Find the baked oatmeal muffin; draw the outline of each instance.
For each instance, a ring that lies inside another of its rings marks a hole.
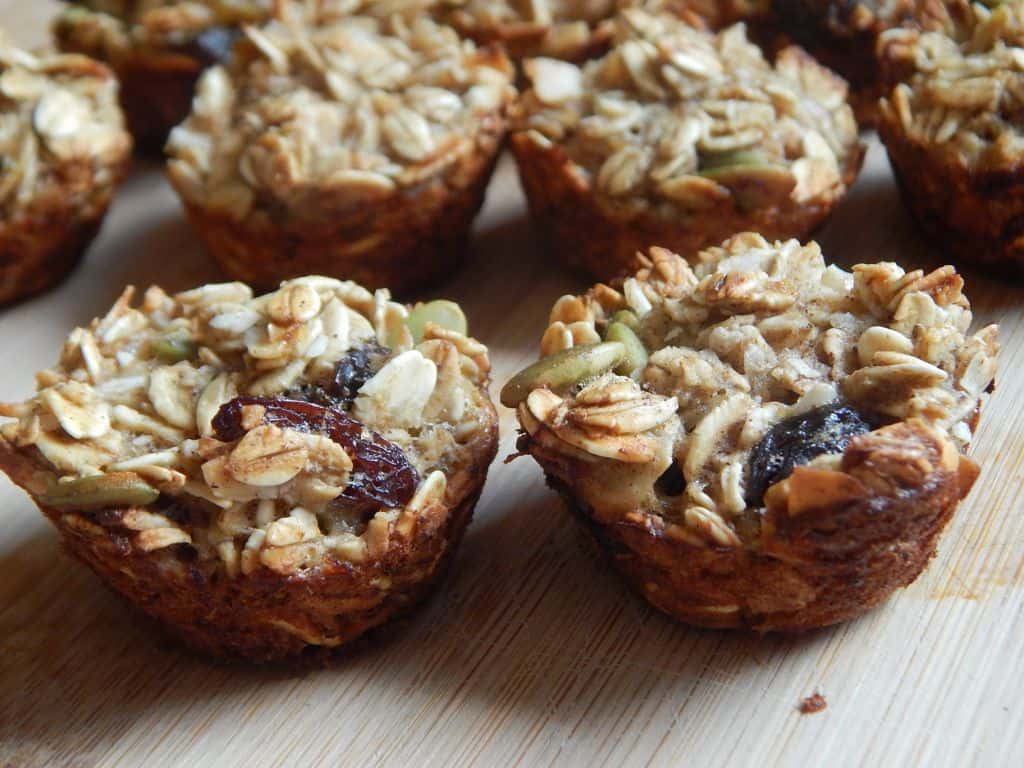
[[[747,38],[742,24],[712,35],[669,17],[631,9],[617,16],[615,46],[605,57],[580,67],[551,59],[532,59],[525,67],[534,84],[517,105],[511,142],[535,224],[553,256],[602,280],[628,270],[636,253],[658,242],[685,256],[738,232],[753,228],[772,238],[806,235],[828,215],[857,175],[864,154],[853,115],[845,100],[846,84],[795,47],[782,51],[773,67]]]
[[[832,624],[861,614],[916,578],[935,551],[937,539],[979,472],[965,453],[978,421],[980,405],[992,388],[998,344],[995,325],[968,335],[972,317],[954,268],[906,272],[894,263],[860,264],[850,272],[826,264],[816,243],[772,242],[748,232],[700,254],[692,265],[663,248],[652,248],[636,274],[612,286],[600,283],[583,296],[565,296],[556,303],[541,344],[543,359],[512,379],[501,392],[504,405],[515,406],[523,431],[518,450],[532,455],[634,588],[660,610],[693,625],[791,631]]]
[[[66,0],[69,4],[55,20],[54,33],[60,49],[86,54],[107,63],[114,69],[121,83],[121,97],[130,129],[139,147],[156,152],[161,149],[171,128],[187,116],[197,78],[206,67],[222,61],[228,56],[241,24],[266,19],[273,0]]]
[[[907,82],[896,86],[881,104],[878,127],[908,206],[923,231],[939,247],[968,264],[986,264],[1020,276],[1024,267],[1024,98],[1024,3],[1014,1],[991,10],[975,5],[976,21],[969,37],[960,44],[942,33],[925,33],[910,39],[904,38],[893,52],[912,64],[914,72]]]
[[[442,300],[408,308],[354,284],[321,277],[303,277],[258,298],[242,283],[213,284],[171,296],[154,286],[136,307],[129,287],[106,316],[70,333],[56,366],[37,375],[38,392],[25,403],[0,405],[0,415],[16,419],[0,426],[0,468],[28,492],[60,532],[68,550],[91,567],[118,592],[194,648],[214,656],[269,660],[301,654],[319,655],[350,642],[424,599],[444,572],[471,517],[497,446],[497,420],[487,393],[489,362],[486,347],[466,335],[466,321],[457,305]]]
[[[51,288],[71,271],[98,232],[116,188],[125,173],[132,146],[117,100],[117,84],[112,73],[102,65],[81,55],[34,55],[16,48],[0,32],[0,305]]]
[[[387,285],[402,293],[451,273],[464,256],[471,222],[479,209],[504,136],[507,106],[514,97],[512,65],[502,52],[460,40],[455,31],[422,17],[407,22],[397,15],[380,19],[352,16],[310,25],[288,15],[262,28],[247,27],[230,65],[209,70],[200,81],[190,117],[172,133],[168,145],[170,178],[207,247],[231,276],[263,287],[306,272],[354,279],[373,287]]]
[[[774,27],[781,36],[803,46],[820,61],[844,77],[851,86],[851,102],[861,123],[869,125],[875,121],[877,100],[898,80],[898,72],[886,67],[877,54],[880,37],[890,30],[952,29],[966,17],[970,0],[773,0]]]

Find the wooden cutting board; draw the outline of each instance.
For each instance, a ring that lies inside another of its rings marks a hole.
[[[1024,506],[1020,491],[1024,468],[1024,288],[969,273],[967,287],[978,322],[1002,325],[999,387],[984,415],[973,453],[984,469],[979,484],[961,507],[927,573],[887,604],[856,622],[796,638],[693,630],[673,623],[638,601],[596,557],[528,458],[495,466],[451,578],[434,600],[380,644],[322,670],[296,671],[216,666],[182,652],[136,620],[86,569],[62,555],[55,535],[22,492],[0,478],[0,766],[199,766],[698,765],[1024,765]],[[18,400],[32,393],[34,371],[52,364],[66,332],[105,310],[126,283],[181,289],[220,278],[189,229],[157,163],[138,162],[86,262],[58,291],[0,312],[0,400]],[[584,285],[545,262],[536,247],[511,162],[504,158],[477,226],[471,265],[436,292],[466,306],[472,329],[493,351],[496,386],[533,357],[553,300]],[[872,139],[865,172],[820,237],[828,257],[844,264],[887,259],[934,266],[899,201],[883,149]],[[0,0],[1,22],[22,45],[43,43],[53,2]],[[826,697],[828,708],[814,716],[797,713],[798,702],[816,691]],[[502,457],[512,449],[515,427],[511,412],[502,408]]]

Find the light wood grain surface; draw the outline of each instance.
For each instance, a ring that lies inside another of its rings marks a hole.
[[[986,410],[974,449],[983,476],[945,535],[939,555],[917,583],[857,622],[795,638],[693,630],[673,623],[636,600],[594,555],[529,459],[495,467],[452,575],[439,594],[387,641],[323,670],[297,671],[215,666],[180,651],[137,622],[92,574],[60,553],[56,536],[21,492],[0,478],[0,765],[43,766],[655,765],[1024,765],[1024,519],[1020,485],[1024,472],[1024,288],[969,274],[967,289],[979,321],[1002,325],[999,389]],[[19,400],[32,392],[32,372],[51,364],[67,331],[106,309],[126,283],[181,289],[219,276],[199,247],[157,165],[139,163],[116,203],[101,238],[73,277],[49,295],[0,312],[0,400]],[[552,300],[583,285],[546,264],[537,251],[509,158],[500,166],[478,225],[472,264],[437,292],[464,303],[474,332],[493,350],[496,386],[533,356]],[[932,264],[902,209],[881,147],[872,141],[866,171],[820,238],[829,257],[844,264],[893,258],[907,265]],[[53,2],[0,0],[0,21],[23,45],[42,43]],[[825,712],[801,717],[796,704],[816,690],[828,699]],[[502,457],[511,451],[515,422],[504,408]]]

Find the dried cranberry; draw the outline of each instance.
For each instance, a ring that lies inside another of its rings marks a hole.
[[[795,467],[809,462],[818,455],[843,452],[853,436],[870,431],[872,427],[865,417],[849,405],[838,401],[781,421],[773,426],[754,448],[749,459],[749,479],[747,484],[746,503],[752,507],[761,505],[765,491],[772,485],[790,475]]]
[[[221,406],[211,424],[221,441],[236,441],[247,433],[242,424],[242,410],[244,406],[257,405],[264,408],[263,423],[313,434],[323,435],[345,448],[353,462],[353,470],[348,484],[336,503],[361,516],[369,516],[378,509],[404,506],[412,497],[419,482],[419,475],[398,446],[372,431],[365,430],[361,423],[341,411],[313,403],[281,398],[251,397],[238,397]]]

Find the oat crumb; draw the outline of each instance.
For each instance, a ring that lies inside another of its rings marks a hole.
[[[799,702],[798,711],[803,715],[814,714],[824,710],[828,705],[824,696],[817,692],[809,696],[804,698]]]

